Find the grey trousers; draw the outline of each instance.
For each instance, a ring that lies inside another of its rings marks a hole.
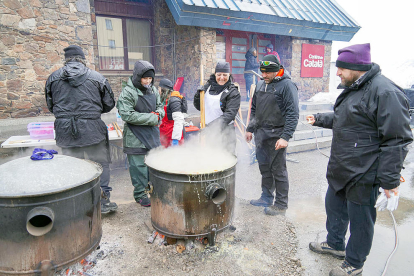
[[[262,187],[262,193],[261,197],[268,202],[274,202],[274,205],[280,208],[284,209],[288,208],[288,200],[289,184],[286,163],[286,148],[275,151],[275,144],[277,140],[271,139],[265,143],[262,143],[261,146],[256,148],[256,155],[262,177],[261,185]]]
[[[106,139],[103,141],[94,145],[82,147],[62,148],[62,154],[82,159],[90,160],[95,162],[101,164],[103,171],[100,177],[100,186],[103,192],[108,199],[110,196],[110,192],[113,189],[109,186],[110,178],[110,170],[109,165],[111,161]]]

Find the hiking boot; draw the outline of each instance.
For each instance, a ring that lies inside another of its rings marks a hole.
[[[341,265],[341,266],[336,267],[330,271],[329,276],[352,276],[361,275],[363,270],[363,268],[359,268],[359,269],[356,268],[351,265],[345,260]]]
[[[116,211],[118,208],[117,204],[113,202],[110,202],[110,194],[102,191],[101,196],[101,214],[105,214],[111,212]]]
[[[266,215],[274,216],[278,215],[282,215],[284,216],[286,212],[287,208],[281,208],[274,205],[267,207],[265,207],[264,211]]]
[[[252,205],[257,206],[268,207],[273,205],[272,199],[270,200],[266,200],[261,197],[259,199],[255,200],[251,200],[250,203]]]
[[[139,203],[141,206],[145,207],[149,207],[151,206],[151,202],[149,198],[147,197],[145,197],[140,199],[136,202]]]
[[[345,250],[336,250],[329,246],[326,241],[321,243],[313,242],[309,243],[309,248],[314,252],[321,254],[329,254],[339,259],[344,259],[345,257]]]
[[[107,203],[101,203],[101,214],[105,214],[111,212],[116,211],[118,208],[117,204],[113,202],[109,202]]]

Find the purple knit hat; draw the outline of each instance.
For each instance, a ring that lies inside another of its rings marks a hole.
[[[371,69],[372,65],[371,61],[370,48],[370,44],[368,43],[366,44],[358,44],[343,48],[338,51],[338,57],[336,63],[336,67],[353,70],[358,71],[367,71]]]

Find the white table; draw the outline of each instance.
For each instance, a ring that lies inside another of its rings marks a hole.
[[[36,147],[50,145],[56,145],[56,141],[53,139],[45,139],[41,140],[33,139],[30,138],[30,134],[25,136],[12,136],[6,140],[6,141],[1,144],[1,148],[17,148]],[[119,133],[120,136],[118,136],[116,131],[114,130],[108,132],[109,140],[118,140],[122,139],[122,135]]]

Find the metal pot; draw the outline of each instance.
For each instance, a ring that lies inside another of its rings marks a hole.
[[[151,216],[152,226],[160,233],[173,238],[189,238],[208,237],[211,245],[214,244],[216,233],[221,231],[230,226],[233,217],[235,196],[235,177],[236,163],[231,167],[221,171],[216,171],[206,174],[183,174],[164,172],[148,166],[150,183],[152,187],[151,200]]]
[[[0,275],[31,275],[40,274],[44,275],[81,260],[98,246],[102,235],[100,208],[100,176],[102,172],[101,166],[93,162],[56,154],[52,160],[31,161],[29,156],[11,161],[0,166]]]

